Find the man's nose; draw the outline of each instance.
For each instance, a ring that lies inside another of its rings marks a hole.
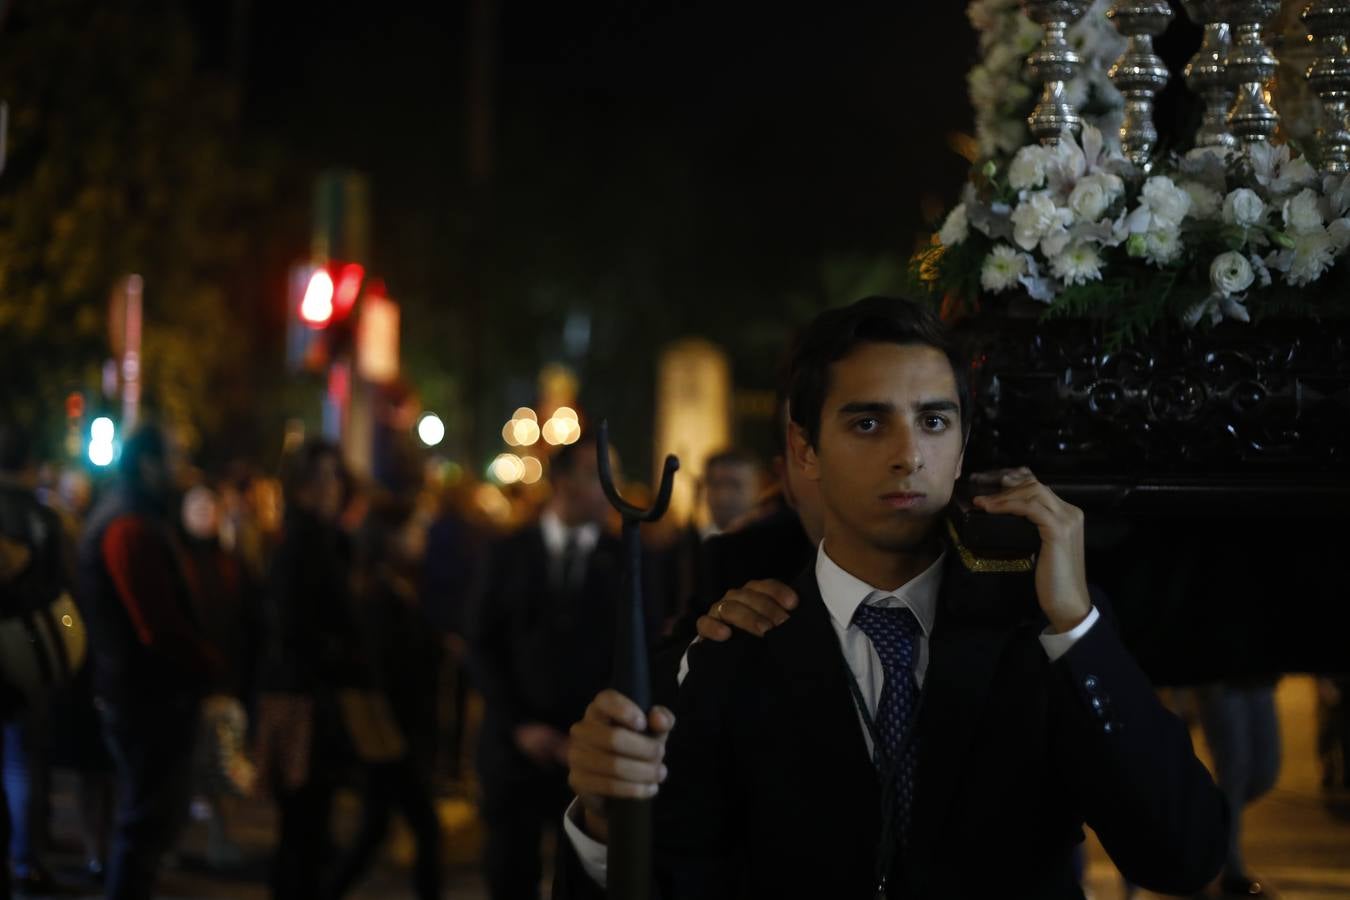
[[[920,444],[912,429],[903,428],[897,430],[891,460],[891,468],[895,471],[914,472],[923,467],[923,461]]]

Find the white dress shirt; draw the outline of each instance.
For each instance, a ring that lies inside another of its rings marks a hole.
[[[561,582],[562,568],[569,541],[573,542],[577,556],[573,577],[580,580],[585,574],[585,562],[597,544],[600,536],[600,526],[594,523],[588,523],[572,527],[567,526],[552,509],[546,509],[540,516],[540,528],[550,562],[550,576],[554,584]]]
[[[929,638],[932,632],[945,559],[945,553],[920,574],[896,590],[887,592],[869,585],[846,571],[829,557],[822,542],[818,550],[815,572],[819,589],[845,658],[857,682],[870,715],[875,715],[884,680],[884,672],[880,658],[868,637],[852,620],[858,607],[865,604],[881,607],[909,607],[922,627],[914,673],[919,686],[923,687],[929,660]],[[576,850],[583,869],[602,888],[607,882],[606,847],[583,832],[576,821],[580,815],[579,802],[574,800],[564,815],[564,831]],[[1100,615],[1094,606],[1083,622],[1069,632],[1055,634],[1048,628],[1038,637],[1048,657],[1053,662],[1062,656],[1093,627]],[[871,738],[859,711],[858,722],[870,757],[873,751]],[[681,662],[678,678],[681,684],[689,671],[687,651]]]

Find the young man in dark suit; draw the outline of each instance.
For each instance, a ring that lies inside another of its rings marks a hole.
[[[1032,574],[973,575],[947,540],[943,515],[960,472],[969,424],[965,368],[936,318],[920,303],[871,298],[818,316],[793,352],[790,397],[793,460],[821,490],[825,536],[812,567],[795,583],[796,611],[759,640],[740,632],[724,643],[702,642],[690,648],[673,712],[657,706],[648,718],[612,690],[598,695],[572,731],[570,783],[581,801],[570,808],[556,892],[563,897],[603,896],[605,822],[602,797],[656,797],[656,891],[662,898],[750,896],[1082,898],[1072,859],[1087,822],[1125,875],[1137,884],[1171,894],[1199,890],[1222,864],[1229,819],[1224,801],[1193,753],[1185,727],[1161,706],[1089,591],[1084,568],[1083,516],[1023,469],[990,475],[997,492],[976,502],[984,511],[1021,516],[1035,524],[1042,542]]]
[[[488,831],[484,859],[490,895],[496,900],[537,897],[541,871],[540,840],[544,828],[556,828],[568,797],[565,761],[568,725],[579,717],[590,699],[609,679],[615,603],[620,591],[621,561],[619,542],[604,531],[610,509],[599,480],[595,439],[583,439],[558,451],[549,464],[553,495],[538,522],[498,542],[491,550],[483,591],[471,612],[469,626],[470,666],[486,706],[476,761],[483,791],[482,813]]]

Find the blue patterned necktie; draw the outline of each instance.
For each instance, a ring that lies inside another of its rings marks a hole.
[[[896,811],[902,839],[907,835],[910,820],[917,741],[912,739],[905,747],[905,739],[912,725],[919,698],[919,691],[914,675],[914,665],[917,659],[921,627],[912,611],[906,607],[880,607],[863,604],[856,609],[853,621],[869,638],[881,661],[884,675],[883,685],[873,718],[881,746],[874,746],[874,759],[880,767],[895,758],[903,746],[905,752],[894,764]]]

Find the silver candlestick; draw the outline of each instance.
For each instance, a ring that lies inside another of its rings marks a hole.
[[[1064,37],[1067,28],[1079,19],[1090,5],[1090,0],[1022,0],[1022,7],[1029,18],[1044,29],[1044,36],[1040,45],[1027,59],[1028,70],[1034,80],[1042,83],[1042,94],[1027,121],[1032,135],[1048,145],[1057,143],[1066,127],[1076,134],[1081,130],[1082,120],[1067,99],[1066,83],[1074,78],[1083,63]]]
[[[1129,0],[1115,0],[1106,14],[1127,42],[1125,51],[1109,70],[1108,75],[1125,99],[1124,119],[1120,130],[1121,146],[1128,160],[1145,169],[1159,137],[1153,119],[1153,98],[1167,83],[1170,73],[1164,62],[1153,50],[1153,36],[1162,33],[1171,21],[1173,14],[1167,2],[1140,2]]]
[[[1316,134],[1322,171],[1335,174],[1350,174],[1350,107],[1350,51],[1347,47],[1347,38],[1350,34],[1350,0],[1315,0],[1301,13],[1310,33],[1319,43],[1318,59],[1307,71],[1308,80],[1322,102],[1322,118]]]
[[[1214,0],[1183,0],[1188,15],[1193,22],[1203,26],[1204,34],[1201,46],[1188,63],[1184,72],[1187,85],[1204,100],[1205,106],[1202,122],[1196,133],[1195,142],[1197,147],[1217,146],[1231,148],[1239,143],[1227,126],[1227,115],[1235,94],[1227,72],[1226,59],[1231,45],[1229,25],[1223,21],[1217,21],[1219,4]]]
[[[1279,116],[1269,102],[1267,84],[1274,75],[1278,62],[1264,42],[1264,25],[1280,7],[1279,0],[1226,0],[1221,5],[1221,16],[1233,26],[1233,42],[1226,63],[1231,85],[1235,87],[1236,95],[1227,117],[1228,124],[1237,138],[1248,144],[1269,141],[1278,126]]]

